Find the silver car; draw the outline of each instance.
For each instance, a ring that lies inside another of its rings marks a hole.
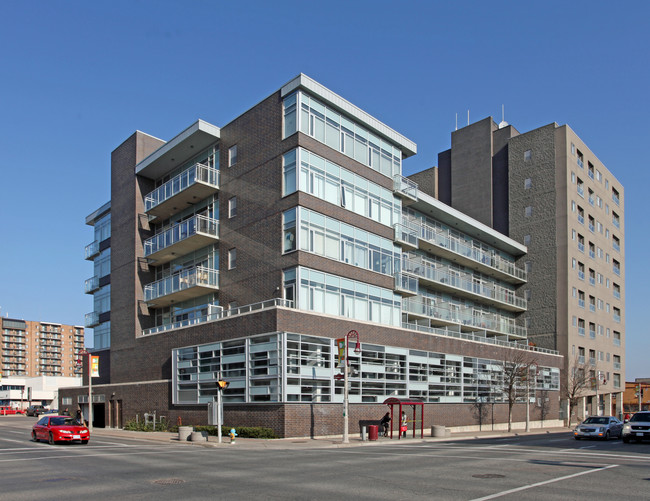
[[[640,441],[644,439],[650,439],[650,412],[646,411],[641,411],[636,413],[635,413],[629,421],[625,423],[622,435],[623,442],[627,443],[631,440]]]
[[[623,426],[623,422],[612,416],[594,416],[588,418],[575,428],[574,433],[574,437],[577,441],[582,438],[597,438],[607,440],[611,437],[621,437]]]

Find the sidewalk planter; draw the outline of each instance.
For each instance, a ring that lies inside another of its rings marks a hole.
[[[445,427],[439,425],[435,425],[431,427],[431,435],[432,437],[441,438],[447,437],[447,431]]]
[[[183,442],[189,440],[191,435],[193,432],[193,427],[189,426],[179,426],[178,429],[178,435],[179,441]]]
[[[207,441],[207,435],[205,432],[199,431],[192,431],[190,435],[190,441],[195,442],[203,442]]]

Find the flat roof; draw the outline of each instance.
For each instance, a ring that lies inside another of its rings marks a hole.
[[[398,146],[404,154],[404,158],[417,154],[417,144],[405,137],[337,94],[328,89],[306,75],[302,73],[281,88],[281,97],[287,95],[299,88],[304,88],[338,110],[361,123],[370,129],[376,134],[382,136]]]
[[[153,179],[158,179],[210,145],[220,139],[220,128],[200,119],[194,123],[141,161],[135,168],[135,173]]]

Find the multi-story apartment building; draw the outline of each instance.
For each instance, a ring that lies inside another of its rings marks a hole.
[[[2,376],[26,377],[51,376],[79,377],[77,363],[79,351],[84,347],[84,327],[49,322],[29,321],[6,318],[0,320],[2,328],[1,372]]]
[[[519,259],[526,254],[525,246],[418,190],[417,184],[402,176],[402,161],[417,152],[413,142],[305,75],[300,75],[221,129],[200,120],[167,142],[137,131],[113,152],[111,181],[110,350],[100,356],[111,359],[108,379],[93,382],[95,410],[109,426],[119,426],[136,415],[156,411],[172,422],[207,423],[207,406],[217,396],[219,377],[231,383],[224,393],[226,423],[269,426],[284,437],[341,433],[343,383],[338,377],[336,339],[355,329],[360,337],[359,353],[351,354],[350,422],[379,418],[385,411],[381,403],[388,397],[422,399],[425,424],[477,425],[476,404],[493,403],[495,423],[508,419],[502,380],[515,359],[540,366],[532,392],[549,392],[550,416],[558,413],[559,370],[563,358],[554,350],[530,347],[522,317],[528,306],[521,292],[528,279]],[[64,398],[87,406],[87,390],[69,390]],[[524,421],[524,405],[515,406],[515,421]],[[539,418],[539,409],[533,407],[532,420]]]
[[[452,148],[439,154],[438,198],[448,204],[526,245],[528,253],[517,258],[517,264],[526,269],[528,281],[520,288],[528,309],[522,314],[529,340],[535,344],[559,351],[566,361],[562,376],[566,406],[563,410],[568,411],[567,396],[581,385],[582,373],[587,377],[587,387],[578,391],[577,415],[621,413],[625,371],[624,270],[624,198],[622,185],[578,136],[566,125],[550,124],[523,134],[504,122],[498,125],[490,117],[452,133]],[[430,173],[412,176],[419,181],[423,177],[432,177]]]
[[[110,201],[86,217],[86,224],[94,227],[94,241],[85,247],[85,259],[93,262],[94,273],[92,277],[86,280],[84,286],[85,293],[93,295],[93,311],[87,314],[85,320],[85,326],[93,329],[93,350],[102,350],[110,347],[110,247],[111,224]]]

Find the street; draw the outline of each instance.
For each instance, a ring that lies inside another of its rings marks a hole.
[[[356,443],[348,447],[323,446],[307,439],[278,441],[270,448],[239,445],[212,447],[188,443],[158,442],[126,436],[93,435],[89,445],[51,445],[31,442],[29,435],[34,418],[8,416],[0,418],[0,470],[2,474],[1,499],[34,500],[58,498],[185,499],[386,499],[448,499],[452,500],[523,499],[638,499],[646,497],[650,479],[650,443],[624,444],[619,440],[604,442],[574,440],[569,432],[493,438],[437,441],[410,440],[374,443]]]

